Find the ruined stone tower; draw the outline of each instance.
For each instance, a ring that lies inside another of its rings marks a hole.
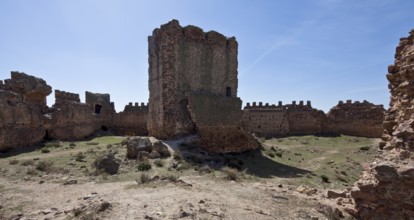
[[[227,38],[221,34],[213,31],[205,32],[200,28],[193,26],[180,27],[178,20],[173,20],[152,31],[153,35],[149,37],[149,103],[148,126],[149,134],[158,138],[167,139],[198,132],[202,140],[209,136],[212,142],[216,139],[215,147],[220,145],[221,151],[230,151],[225,140],[234,139],[234,135],[238,135],[238,139],[242,139],[246,142],[239,145],[252,145],[241,127],[241,101],[237,96],[237,89],[238,83],[237,74],[238,60],[237,62],[238,46],[235,37]],[[225,129],[233,134],[221,134],[219,139],[211,131],[212,127],[216,130]],[[237,145],[236,149],[247,149]],[[209,117],[213,114],[218,114],[217,117]],[[245,136],[245,140],[239,136]]]
[[[193,26],[181,27],[176,19],[154,30],[153,35],[149,37],[149,89],[150,93],[149,104],[149,115],[148,128],[151,135],[161,138],[169,138],[193,132],[195,128],[187,109],[188,101],[186,97],[192,92],[211,94],[219,96],[224,96],[237,97],[237,62],[238,46],[234,37],[228,39],[223,35],[213,31],[205,33],[200,28]]]

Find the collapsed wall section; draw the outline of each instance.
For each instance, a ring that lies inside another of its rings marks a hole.
[[[189,93],[200,93],[220,96],[237,97],[237,43],[235,38],[228,38],[216,32],[212,31],[204,33],[202,29],[193,26],[181,27],[176,19],[154,30],[152,36],[148,37],[149,49],[149,90],[150,94],[149,103],[148,126],[149,134],[158,138],[171,138],[195,132],[195,126],[187,109],[188,101],[187,97]]]
[[[360,179],[352,190],[351,194],[355,200],[357,212],[353,214],[360,219],[412,219],[414,215],[414,109],[414,92],[413,88],[414,76],[414,29],[407,38],[401,38],[399,45],[396,49],[395,60],[394,65],[389,65],[387,77],[391,94],[390,108],[386,113],[384,124],[384,133],[380,147],[383,151],[381,155],[374,161],[368,169],[363,172]]]

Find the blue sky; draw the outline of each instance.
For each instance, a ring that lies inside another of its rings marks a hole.
[[[239,97],[245,102],[259,101],[273,103],[280,101],[288,103],[294,100],[311,100],[314,107],[327,111],[342,99],[365,100],[388,107],[389,93],[385,76],[388,66],[394,62],[394,53],[400,37],[405,37],[414,26],[414,0],[260,0],[256,1],[216,0],[203,1],[189,0],[142,1],[131,0],[1,0],[0,5],[0,79],[9,78],[12,70],[20,71],[43,78],[55,89],[78,93],[84,101],[84,91],[110,93],[118,112],[129,102],[148,102],[148,45],[147,38],[155,28],[173,19],[179,19],[181,26],[192,25],[201,27],[204,31],[215,30],[227,36],[235,36],[239,44]],[[54,104],[53,94],[48,97],[48,105]]]

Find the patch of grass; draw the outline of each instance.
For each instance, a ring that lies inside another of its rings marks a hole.
[[[16,159],[11,159],[13,160],[9,160],[9,164],[12,165],[16,165],[20,162]]]
[[[97,142],[86,142],[86,145],[99,145],[99,143]]]
[[[322,181],[326,183],[330,183],[329,179],[330,178],[325,175],[321,175],[321,177]]]
[[[41,153],[50,153],[50,150],[47,148],[42,148],[41,151]]]
[[[30,166],[34,165],[34,161],[32,160],[26,160],[22,162],[21,161],[20,165],[25,166]]]
[[[366,151],[370,150],[370,146],[363,146],[359,148],[361,151]]]
[[[138,171],[147,171],[151,169],[152,168],[151,164],[147,161],[142,161],[144,162],[139,163],[137,169],[138,167]]]
[[[154,161],[154,164],[158,167],[163,167],[164,165],[164,164],[163,160],[159,159],[158,159]]]

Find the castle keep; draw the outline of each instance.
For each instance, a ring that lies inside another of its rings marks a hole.
[[[211,151],[224,152],[238,152],[257,148],[259,145],[252,136],[244,131],[241,125],[241,101],[237,96],[237,88],[238,84],[237,73],[238,61],[237,63],[238,45],[234,37],[228,38],[214,31],[204,33],[202,29],[192,26],[181,27],[176,19],[153,31],[153,35],[149,37],[149,88],[150,96],[149,101],[148,124],[149,135],[159,138],[172,138],[194,133],[198,131],[203,147]]]

